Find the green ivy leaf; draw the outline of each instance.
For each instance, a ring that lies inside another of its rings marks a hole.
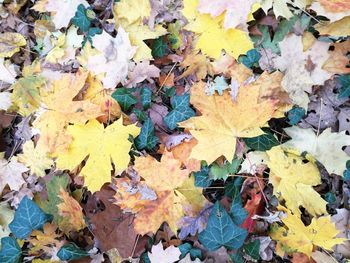
[[[212,184],[213,180],[209,178],[209,167],[207,166],[203,166],[200,171],[196,172],[193,173],[195,180],[195,185],[196,187],[200,187],[204,188],[208,187]]]
[[[150,150],[154,148],[158,142],[158,138],[154,135],[154,125],[151,119],[149,117],[144,123],[141,129],[141,131],[139,135],[135,140],[135,144],[138,150],[139,149],[140,150],[145,149]]]
[[[164,122],[168,127],[169,129],[173,130],[177,127],[177,123],[186,120],[191,117],[196,115],[195,114],[194,110],[189,107],[190,95],[188,94],[183,94],[185,95],[175,96],[173,97],[171,103],[173,110],[168,113],[164,118]]]
[[[18,263],[22,262],[21,259],[21,249],[15,238],[11,237],[5,237],[1,239],[0,261],[2,263]]]
[[[350,74],[346,75],[343,75],[339,77],[338,78],[341,84],[340,93],[339,91],[338,98],[340,98],[341,99],[350,97]]]
[[[230,256],[231,260],[235,263],[243,263],[246,261],[243,259],[243,255],[241,251],[236,251],[236,253],[232,254],[230,254]]]
[[[116,100],[122,108],[122,109],[126,111],[133,105],[137,103],[137,98],[131,93],[130,89],[124,88],[117,88],[112,94],[112,98]]]
[[[240,178],[236,178],[234,182],[230,191],[230,197],[232,198],[232,202],[230,210],[230,214],[232,219],[235,224],[240,225],[243,223],[246,218],[248,214],[248,212],[243,208],[242,203],[240,191],[241,187],[242,181]]]
[[[214,162],[210,169],[209,174],[211,179],[218,180],[222,179],[225,180],[227,179],[229,174],[235,174],[238,170],[238,168],[241,162],[239,159],[235,159],[231,162],[233,163],[227,162],[222,166],[220,166]]]
[[[260,241],[257,239],[253,241],[244,245],[243,248],[244,252],[250,256],[252,258],[256,260],[259,260],[260,258],[259,250],[260,246]]]
[[[242,246],[247,235],[247,231],[246,230],[235,225],[231,218],[224,208],[221,205],[218,200],[213,207],[207,224],[206,229],[199,234],[199,240],[209,251],[213,251],[218,249],[222,246],[224,246],[228,249],[237,249]]]
[[[292,125],[296,125],[305,115],[305,109],[304,109],[300,107],[294,107],[290,110],[289,110],[287,114],[288,118],[288,123]]]
[[[75,244],[73,243],[69,243],[69,244],[62,246],[58,252],[57,251],[57,256],[62,260],[68,261],[78,259],[82,257],[88,256],[89,254],[85,251],[80,248]]]
[[[256,137],[250,138],[244,138],[244,140],[247,146],[252,149],[254,150],[261,151],[265,151],[269,150],[273,147],[279,145],[279,141],[273,136],[274,135],[266,131],[266,133]]]
[[[254,66],[257,66],[259,61],[261,57],[260,53],[255,49],[252,49],[248,51],[246,55],[242,56],[240,56],[239,61],[245,65],[246,67],[251,68]]]
[[[153,43],[152,50],[152,56],[156,58],[159,58],[165,56],[167,47],[167,45],[164,41],[164,38],[162,37],[158,37],[160,38],[155,39]]]
[[[143,88],[142,88],[140,93],[142,106],[144,110],[148,109],[151,106],[152,92],[149,88],[145,87]]]
[[[17,238],[24,239],[28,237],[33,230],[42,229],[43,225],[49,220],[49,216],[44,213],[37,205],[36,203],[30,200],[26,195],[21,201],[15,213],[13,221],[9,225],[9,227],[12,232]]]
[[[90,20],[87,16],[87,10],[82,3],[77,8],[77,10],[74,17],[72,19],[72,24],[78,27],[79,27],[82,32],[87,32],[89,29],[91,25],[91,21]]]
[[[148,118],[147,114],[143,111],[142,111],[139,109],[134,108],[132,111],[136,116],[138,120],[142,122],[146,120]]]

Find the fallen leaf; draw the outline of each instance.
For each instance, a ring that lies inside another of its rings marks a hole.
[[[62,188],[61,188],[59,192],[59,198],[63,201],[57,205],[58,210],[58,214],[63,217],[62,221],[59,222],[59,227],[63,232],[68,234],[69,232],[74,231],[79,231],[85,228],[86,226],[83,216],[82,209],[78,201],[77,201],[72,197]]]
[[[345,134],[345,131],[337,133],[332,133],[330,128],[328,128],[318,135],[311,128],[307,129],[303,129],[295,126],[284,129],[288,136],[290,136],[292,139],[283,144],[283,147],[292,148],[297,149],[300,153],[305,152],[309,153],[313,157],[321,163],[327,170],[330,174],[334,173],[341,176],[346,168],[346,163],[350,158],[342,149],[342,147],[350,145],[350,136]]]
[[[18,191],[25,182],[22,175],[23,173],[28,171],[29,169],[25,166],[22,164],[18,162],[16,157],[12,157],[9,161],[5,159],[0,155],[0,193],[2,193],[3,189],[8,185],[12,191],[13,190]]]
[[[280,218],[287,228],[283,227],[279,227],[271,232],[270,233],[271,238],[277,241],[277,246],[276,251],[278,255],[283,256],[284,252],[293,251],[297,251],[306,254],[307,256],[311,256],[314,245],[324,249],[332,251],[332,247],[338,244],[342,244],[346,239],[342,238],[336,238],[336,236],[339,232],[331,221],[329,216],[325,217],[313,218],[311,224],[307,226],[296,216],[292,214],[286,209],[284,209],[286,216]]]
[[[161,242],[156,245],[152,245],[151,252],[148,252],[148,256],[150,260],[151,263],[161,262],[168,263],[172,263],[178,261],[180,257],[181,253],[179,248],[172,246],[169,247],[165,249],[163,247],[162,242]]]
[[[190,157],[200,160],[204,160],[209,164],[213,162],[220,156],[225,156],[227,160],[232,160],[236,147],[236,141],[237,137],[249,138],[257,136],[263,133],[261,129],[274,114],[275,108],[273,101],[267,101],[258,102],[259,90],[259,86],[247,86],[239,91],[236,104],[233,102],[229,94],[226,92],[221,96],[217,95],[209,96],[205,95],[204,89],[205,85],[202,81],[191,87],[191,104],[201,112],[203,116],[193,117],[186,121],[180,123],[179,126],[188,129],[192,135],[198,142],[192,150]]]
[[[26,41],[23,35],[22,35],[18,33],[6,32],[0,34],[0,58],[3,58],[10,57],[14,54],[20,51],[20,47],[24,46],[26,45]]]
[[[229,29],[225,30],[220,24],[223,14],[213,19],[210,15],[204,14],[200,14],[197,10],[199,0],[184,0],[184,6],[183,13],[189,22],[185,29],[195,32],[198,36],[195,48],[201,50],[204,54],[216,59],[220,57],[223,48],[227,54],[231,55],[235,58],[253,48],[253,45],[246,32],[236,29]]]
[[[269,158],[267,165],[270,169],[270,175],[269,179],[274,187],[273,191],[279,200],[285,200],[287,208],[289,208],[294,214],[296,216],[300,217],[301,213],[298,206],[303,206],[312,216],[327,214],[326,207],[327,203],[312,187],[321,184],[321,177],[316,165],[310,162],[304,163],[303,158],[291,153],[284,152],[281,146],[277,146],[266,152]]]
[[[127,168],[130,160],[129,152],[132,144],[128,139],[129,135],[136,137],[139,133],[141,129],[133,125],[124,126],[122,117],[120,119],[105,128],[102,124],[95,120],[91,120],[86,124],[77,124],[68,126],[67,131],[72,137],[72,142],[67,151],[62,153],[57,157],[56,162],[58,168],[72,170],[78,166],[88,155],[89,157],[85,165],[80,173],[84,178],[84,183],[91,192],[96,192],[102,187],[104,183],[111,181],[111,172],[112,168],[111,161],[114,163],[116,171],[122,171]]]

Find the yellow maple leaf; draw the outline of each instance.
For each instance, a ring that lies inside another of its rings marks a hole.
[[[128,139],[129,135],[136,137],[140,132],[140,128],[135,125],[124,126],[121,118],[106,128],[96,120],[91,120],[85,124],[77,124],[68,126],[67,131],[69,135],[71,135],[73,140],[67,151],[59,154],[56,160],[57,167],[61,169],[67,169],[71,170],[75,168],[88,156],[89,157],[80,173],[85,178],[84,183],[92,193],[101,189],[104,183],[111,181],[111,172],[112,168],[111,161],[113,162],[117,171],[122,171],[127,168],[130,160],[129,152],[132,144]]]
[[[270,169],[270,176],[269,178],[274,187],[274,193],[280,200],[284,199],[288,208],[296,215],[300,217],[300,213],[299,206],[303,206],[310,214],[314,216],[323,214],[327,214],[326,205],[327,203],[312,187],[321,184],[321,177],[316,165],[312,162],[304,163],[301,157],[291,153],[284,152],[281,146],[277,146],[266,152],[269,158],[267,164]]]
[[[181,162],[173,157],[173,153],[165,151],[162,156],[160,163],[150,155],[143,157],[136,158],[134,168],[142,178],[144,178],[147,185],[153,189],[157,191],[161,191],[172,190],[182,185],[184,181],[188,178],[189,172],[187,169],[180,170]]]
[[[224,13],[214,19],[208,14],[200,14],[197,10],[199,0],[184,0],[184,6],[183,13],[189,22],[185,29],[192,31],[199,35],[196,44],[196,49],[200,49],[205,54],[213,58],[219,58],[223,49],[229,54],[237,59],[239,55],[244,54],[249,50],[253,48],[253,44],[250,39],[248,33],[237,29],[224,29],[222,23],[224,19]]]
[[[40,138],[38,142],[38,146],[55,156],[59,152],[65,150],[70,141],[69,137],[65,132],[65,126],[69,123],[84,123],[88,120],[93,119],[103,114],[100,110],[99,106],[94,104],[87,100],[73,100],[74,98],[84,86],[88,73],[79,71],[77,74],[63,74],[61,79],[54,81],[52,85],[52,89],[49,93],[42,97],[46,111],[35,120],[34,126],[40,130]]]
[[[78,231],[86,227],[86,225],[84,219],[84,215],[82,211],[82,209],[79,203],[72,197],[62,188],[61,188],[58,196],[62,201],[61,203],[57,205],[59,215],[63,217],[61,221],[59,223],[59,227],[64,233],[68,233],[71,231]]]
[[[145,184],[156,191],[157,199],[146,203],[139,211],[134,222],[135,231],[143,235],[150,232],[155,233],[163,222],[167,222],[172,230],[176,233],[179,221],[184,214],[194,214],[198,213],[205,203],[205,199],[202,195],[201,189],[194,186],[194,179],[188,176],[190,171],[186,169],[181,169],[181,161],[175,159],[172,153],[165,151],[160,162],[150,156],[136,158],[134,168],[145,181]]]
[[[51,253],[51,246],[58,247],[60,246],[60,241],[58,240],[62,235],[63,234],[58,234],[56,233],[57,227],[58,226],[52,223],[46,223],[43,227],[42,231],[38,230],[34,230],[31,234],[31,236],[28,241],[33,245],[33,247],[29,249],[31,254],[36,253],[40,250],[42,250],[47,253]]]
[[[193,117],[183,122],[179,123],[180,127],[188,129],[198,142],[192,150],[190,157],[200,160],[204,160],[209,164],[213,162],[220,156],[225,156],[227,160],[232,160],[235,152],[236,144],[236,139],[239,137],[246,138],[258,136],[264,133],[260,128],[265,126],[268,120],[274,115],[276,108],[272,100],[268,100],[258,101],[259,95],[259,85],[248,85],[240,89],[235,103],[229,93],[225,91],[222,96],[216,94],[212,96],[207,96],[204,91],[205,83],[201,82],[191,87],[191,104],[201,112],[202,116]]]
[[[285,224],[285,227],[279,227],[271,232],[270,233],[271,238],[277,241],[277,246],[276,251],[278,255],[283,256],[284,252],[291,253],[297,251],[305,254],[310,257],[314,246],[322,247],[324,249],[332,251],[332,247],[338,244],[342,244],[347,239],[341,238],[336,238],[336,237],[340,231],[336,229],[334,224],[328,216],[317,218],[313,218],[311,224],[306,227],[300,218],[294,215],[284,208],[282,208],[286,213],[286,217],[281,217],[282,222]]]
[[[19,154],[18,157],[19,162],[23,163],[28,167],[31,169],[31,173],[35,174],[40,177],[45,176],[45,170],[50,168],[53,164],[53,160],[51,159],[47,156],[47,152],[39,147],[34,148],[34,144],[31,140],[26,142],[23,146],[23,154]]]

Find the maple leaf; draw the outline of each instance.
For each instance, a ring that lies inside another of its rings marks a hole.
[[[0,154],[0,192],[1,194],[6,185],[8,185],[12,191],[13,190],[18,191],[25,182],[22,175],[23,173],[28,171],[29,169],[25,166],[17,161],[17,157],[12,157],[10,161],[7,160],[3,158],[2,154]]]
[[[245,138],[254,137],[264,133],[261,129],[274,114],[275,110],[274,102],[269,100],[258,102],[259,92],[259,85],[249,85],[241,89],[238,94],[236,102],[233,102],[229,93],[225,91],[222,96],[218,95],[209,96],[205,95],[205,84],[201,82],[191,87],[191,102],[203,115],[194,117],[178,124],[180,127],[189,129],[194,138],[196,138],[198,142],[192,150],[190,157],[200,160],[204,160],[210,164],[221,156],[225,156],[227,160],[232,160],[236,149],[236,138],[241,137]]]
[[[57,205],[58,210],[58,214],[64,218],[59,222],[59,227],[64,233],[68,233],[71,231],[78,231],[86,227],[85,221],[84,220],[84,216],[80,204],[72,197],[62,188],[61,187],[59,194],[59,198],[63,201]]]
[[[53,164],[53,160],[48,157],[46,151],[44,151],[38,147],[34,148],[34,144],[33,141],[29,140],[23,146],[23,154],[19,154],[18,157],[19,162],[23,163],[30,168],[30,169],[32,173],[37,175],[37,176],[41,177],[45,175],[45,170],[50,168]]]
[[[333,44],[334,48],[334,50],[330,52],[330,56],[323,66],[323,68],[329,72],[337,74],[349,74],[350,72],[350,68],[347,67],[349,61],[347,55],[346,55],[348,50],[350,50],[350,40],[349,40],[342,42]]]
[[[267,164],[270,169],[270,175],[269,179],[274,187],[274,194],[281,200],[286,200],[286,205],[295,215],[300,216],[299,206],[303,206],[310,214],[314,216],[323,214],[327,214],[326,206],[327,202],[321,198],[321,196],[311,187],[321,184],[321,177],[316,165],[310,162],[306,163],[303,163],[303,158],[288,152],[284,152],[281,146],[277,146],[266,152],[269,158]]]
[[[94,50],[88,42],[84,47],[78,60],[81,64],[84,67],[96,75],[102,74],[102,81],[105,88],[110,89],[114,89],[120,82],[125,81],[128,74],[128,64],[135,54],[135,48],[131,44],[128,35],[122,27],[119,27],[117,36],[115,38],[104,31],[101,34],[93,36]]]
[[[87,100],[79,101],[73,100],[74,98],[84,86],[88,73],[79,71],[77,74],[66,74],[62,75],[61,79],[54,81],[52,85],[52,91],[42,98],[46,111],[36,119],[33,125],[40,130],[40,138],[37,146],[52,154],[56,153],[66,148],[69,142],[69,138],[64,131],[65,126],[69,123],[85,123],[87,120],[96,118],[102,114],[98,105],[93,104]]]
[[[317,40],[309,47],[307,51],[303,52],[302,36],[290,35],[278,44],[281,50],[281,56],[275,59],[274,62],[277,68],[286,73],[282,81],[282,87],[288,92],[292,102],[306,109],[309,101],[307,93],[311,93],[311,89],[313,85],[323,85],[326,80],[330,78],[332,74],[324,70],[322,67],[329,57],[328,49],[329,47],[329,43],[318,41]],[[312,62],[314,66],[309,70],[307,66],[308,62]],[[289,63],[286,62],[286,58],[289,58]],[[290,63],[290,59],[292,59],[292,63]]]
[[[145,18],[149,18],[151,13],[151,8],[150,1],[148,0],[136,0],[132,1],[122,0],[115,4],[114,9],[115,14],[118,18],[119,19],[125,19],[130,24],[137,22]]]
[[[127,168],[130,160],[129,152],[132,144],[128,139],[129,135],[136,137],[139,133],[141,129],[133,125],[124,126],[122,117],[104,129],[104,125],[95,120],[91,120],[86,124],[76,124],[67,127],[67,132],[72,136],[73,140],[67,151],[62,153],[57,157],[56,162],[58,168],[71,170],[75,168],[89,155],[85,165],[81,171],[81,175],[85,178],[85,184],[91,192],[99,191],[105,182],[111,182],[111,172],[112,168],[111,161],[113,162],[117,171],[122,171]]]
[[[151,252],[148,252],[148,256],[151,263],[161,262],[164,263],[172,263],[178,261],[180,257],[181,253],[180,249],[176,247],[172,246],[167,247],[169,248],[164,249],[161,241],[157,245],[153,245],[151,249]]]
[[[146,204],[139,212],[136,216],[134,227],[137,232],[142,235],[151,232],[155,233],[159,227],[163,222],[167,222],[174,233],[178,228],[178,222],[185,213],[197,213],[204,204],[204,199],[200,190],[194,187],[194,180],[188,178],[190,171],[186,169],[181,169],[181,162],[173,157],[173,153],[165,151],[163,154],[160,162],[150,156],[136,158],[134,168],[145,181],[145,184],[156,191],[157,199]]]
[[[7,83],[12,84],[16,81],[17,74],[18,74],[16,71],[16,66],[13,64],[11,64],[10,60],[3,60],[5,59],[0,57],[0,81]]]
[[[18,33],[6,32],[0,34],[0,58],[9,57],[21,50],[19,48],[26,45],[26,41],[23,35],[22,35]]]
[[[283,144],[283,146],[289,148],[296,149],[300,152],[307,152],[318,161],[327,169],[328,173],[334,173],[341,176],[346,168],[346,162],[350,160],[350,156],[345,153],[341,147],[350,145],[350,136],[346,135],[345,131],[337,133],[332,133],[330,128],[326,129],[320,135],[316,134],[311,128],[307,129],[303,129],[295,126],[289,128],[285,128],[285,131],[292,139]]]
[[[304,9],[306,6],[310,1],[311,0],[297,0],[293,2],[290,0],[261,0],[261,6],[265,13],[267,14],[268,10],[271,8],[273,8],[274,13],[276,17],[280,17],[278,16],[285,17],[286,19],[290,19],[293,15],[288,5],[289,4],[300,9]]]
[[[310,257],[315,245],[324,249],[332,251],[332,247],[338,244],[342,244],[346,239],[342,238],[335,238],[339,232],[331,220],[330,216],[328,216],[317,218],[313,218],[311,224],[306,227],[300,218],[292,214],[286,209],[282,207],[282,210],[286,212],[286,217],[279,217],[285,225],[285,227],[280,227],[270,232],[271,238],[277,241],[276,253],[281,256],[283,256],[285,250],[296,251],[303,253]]]
[[[192,31],[199,35],[196,44],[196,49],[200,49],[203,53],[213,58],[219,58],[223,49],[229,54],[236,58],[240,55],[245,53],[254,47],[247,33],[237,29],[229,29],[225,30],[220,23],[223,17],[223,14],[213,19],[210,15],[204,14],[200,14],[197,10],[199,0],[184,0],[184,6],[183,13],[189,22],[185,29]]]
[[[260,2],[260,0],[250,0],[246,1],[236,0],[232,1],[224,0],[211,1],[205,0],[199,0],[198,9],[199,13],[209,14],[213,17],[216,17],[225,12],[224,27],[225,29],[234,28],[240,28],[247,31],[247,21],[250,13],[254,4]]]

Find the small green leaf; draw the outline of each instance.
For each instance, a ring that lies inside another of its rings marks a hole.
[[[165,96],[168,97],[173,97],[176,93],[176,88],[174,87],[169,87],[171,88],[167,88],[165,91]]]
[[[133,105],[137,103],[137,98],[133,95],[132,94],[130,90],[126,88],[117,88],[112,94],[112,98],[116,100],[122,108],[122,109],[126,111]]]
[[[182,27],[179,21],[178,20],[174,23],[172,23],[168,25],[168,33],[169,31],[168,39],[173,49],[179,49],[182,44],[182,39],[180,33],[180,31]]]
[[[231,260],[235,263],[243,263],[246,261],[243,258],[242,252],[240,250],[238,251],[235,252],[237,253],[231,254],[230,255]]]
[[[72,24],[78,27],[79,27],[82,32],[87,32],[89,29],[91,25],[91,21],[90,20],[87,16],[86,10],[87,12],[87,10],[82,3],[78,7],[74,17],[72,19]]]
[[[57,256],[62,260],[68,261],[78,259],[82,257],[88,256],[89,254],[85,251],[80,248],[75,244],[73,243],[69,243],[69,244],[62,246],[58,252],[57,251]]]
[[[230,213],[232,219],[235,224],[240,225],[243,223],[246,218],[248,214],[248,212],[243,208],[242,203],[240,189],[241,191],[241,184],[242,180],[239,179],[241,178],[236,178],[232,186],[230,196],[228,196],[232,198],[232,202],[231,206]]]
[[[140,135],[135,139],[135,144],[138,150],[139,149],[140,150],[145,149],[150,150],[154,148],[158,142],[158,138],[154,135],[154,125],[151,119],[149,117],[144,123],[141,129]]]
[[[64,174],[60,176],[59,175],[53,176],[51,180],[46,183],[46,187],[48,196],[48,200],[44,201],[40,204],[39,202],[39,204],[44,212],[49,214],[53,216],[53,219],[56,224],[63,218],[58,214],[58,210],[57,205],[61,203],[62,201],[60,197],[59,196],[59,192],[61,188],[65,190],[67,187],[69,182],[68,175]]]
[[[190,95],[188,94],[183,94],[185,95],[175,96],[173,97],[171,103],[173,110],[168,113],[164,118],[164,122],[168,127],[169,129],[173,130],[177,127],[177,123],[186,120],[191,117],[195,115],[195,112],[189,106]]]
[[[151,106],[152,92],[149,88],[145,87],[143,88],[142,88],[140,93],[142,106],[144,110],[148,109]]]
[[[339,91],[338,98],[340,98],[341,99],[350,97],[350,74],[346,75],[343,75],[339,77],[338,78],[341,84],[340,93]]]
[[[92,41],[92,37],[96,35],[96,34],[100,34],[102,33],[102,29],[95,27],[90,27],[88,31],[86,36],[85,37],[83,42],[83,46],[85,45],[88,40],[91,44],[93,44]]]
[[[242,56],[240,56],[239,61],[245,65],[246,67],[251,68],[254,66],[257,66],[259,61],[261,57],[260,53],[255,49],[252,49],[248,51],[246,55]]]
[[[15,213],[13,221],[9,225],[9,227],[12,232],[17,238],[24,239],[28,237],[33,230],[42,229],[43,225],[49,220],[49,216],[44,213],[35,203],[26,196],[21,200],[21,201]]]
[[[158,37],[160,38],[155,39],[153,43],[152,50],[152,56],[156,58],[159,58],[165,56],[167,47],[167,45],[164,41],[163,37]]]
[[[235,159],[231,162],[233,163],[227,162],[222,166],[219,166],[219,165],[215,163],[211,166],[209,174],[211,179],[218,180],[222,179],[225,180],[228,178],[228,175],[233,174],[235,174],[238,170],[238,168],[241,162],[239,159]]]
[[[300,107],[294,107],[290,110],[289,110],[287,114],[288,118],[288,123],[292,125],[296,125],[305,115],[305,109],[304,109]]]
[[[250,138],[244,138],[244,140],[248,147],[254,150],[261,151],[265,151],[269,150],[273,147],[279,145],[279,141],[270,133],[268,132],[266,133],[256,137]]]
[[[244,245],[243,248],[244,252],[250,256],[252,258],[256,260],[259,260],[260,258],[259,250],[260,246],[260,241],[257,239],[249,243]]]
[[[11,237],[5,237],[1,239],[0,261],[2,263],[18,263],[22,262],[21,259],[21,249],[15,238]]]
[[[237,249],[242,246],[247,235],[247,231],[246,230],[235,225],[231,218],[224,208],[221,205],[218,200],[213,207],[207,224],[206,229],[199,234],[199,240],[209,251],[213,251],[218,249],[222,246],[224,246],[228,249]]]

